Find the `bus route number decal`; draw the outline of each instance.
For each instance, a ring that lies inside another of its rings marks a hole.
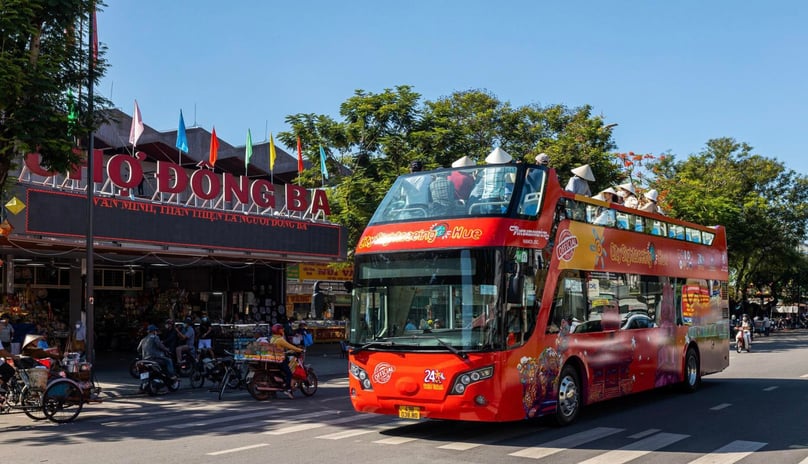
[[[445,376],[441,370],[433,369],[425,369],[424,374],[424,390],[443,390],[443,383],[445,380]]]

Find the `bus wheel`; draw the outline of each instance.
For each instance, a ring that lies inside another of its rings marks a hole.
[[[684,380],[682,383],[682,391],[689,393],[697,390],[701,382],[700,371],[700,365],[699,356],[695,349],[691,347],[687,350],[684,367]]]
[[[574,421],[580,412],[582,402],[581,397],[582,392],[579,375],[576,369],[567,363],[562,370],[559,379],[558,401],[555,416],[556,422],[562,426],[568,425]]]

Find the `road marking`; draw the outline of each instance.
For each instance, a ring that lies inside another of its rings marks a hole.
[[[537,459],[552,455],[565,450],[624,431],[624,429],[619,428],[599,427],[583,432],[570,435],[554,440],[545,443],[540,446],[526,448],[509,454],[510,456],[523,457]]]
[[[801,461],[800,462],[799,464],[808,464],[808,457],[807,457]]]
[[[269,411],[263,410],[261,411],[244,414],[223,416],[214,418],[208,418],[202,421],[195,421],[186,419],[186,422],[185,422],[164,427],[166,428],[171,429],[184,429],[190,427],[203,427],[216,424],[231,422],[257,417],[269,417],[285,413],[278,411]]]
[[[268,446],[268,444],[255,444],[257,445],[252,445],[236,448],[225,450],[214,452],[206,453],[206,455],[212,456],[216,456],[231,453],[252,449]]]
[[[805,375],[801,375],[800,378],[808,378],[808,374],[803,374]]]
[[[766,445],[767,443],[737,440],[726,445],[689,463],[690,464],[732,464],[746,457]]]
[[[765,388],[762,390],[767,392],[775,390],[780,387],[776,386],[771,386],[766,388]]]
[[[391,437],[389,438],[383,439],[372,442],[374,443],[395,445],[402,444],[417,440],[419,438],[411,437]]]
[[[398,424],[389,424],[385,425],[380,425],[363,429],[352,429],[316,437],[317,439],[337,440],[361,435],[365,434],[390,430],[398,427]]]
[[[578,464],[621,464],[638,458],[682,440],[690,437],[690,435],[666,433],[659,433],[657,434],[622,447],[605,453],[584,461]]]
[[[709,409],[715,411],[724,409],[729,407],[733,404],[729,403],[724,403],[720,404]]]
[[[648,430],[629,436],[628,437],[628,438],[633,439],[640,439],[653,434],[660,432],[660,429],[648,429]]]
[[[333,425],[351,422],[365,419],[364,415],[354,415],[350,416],[346,416],[324,422],[301,424],[292,425],[287,427],[267,431],[263,434],[272,435],[280,435],[319,428],[329,425]]]
[[[437,448],[442,449],[460,451],[464,451],[475,448],[475,447],[482,446],[482,443],[462,442],[452,442],[454,443],[449,443],[442,445]]]

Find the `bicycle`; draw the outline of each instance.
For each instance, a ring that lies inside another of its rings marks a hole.
[[[218,386],[218,399],[221,400],[226,389],[230,389],[233,390],[241,388],[246,388],[247,384],[247,378],[248,370],[245,361],[241,360],[235,361],[232,353],[225,351],[229,358],[224,358],[222,362],[225,366],[225,372]]]

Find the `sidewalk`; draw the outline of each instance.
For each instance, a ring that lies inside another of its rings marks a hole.
[[[139,387],[140,381],[130,376],[128,369],[129,365],[135,356],[135,352],[111,351],[97,352],[94,368],[97,381],[102,390],[101,397],[105,398],[135,395],[140,394]],[[343,357],[338,343],[316,343],[307,349],[307,362],[314,368],[320,382],[334,378],[347,377],[348,368],[347,360]],[[188,378],[181,378],[182,384],[181,389],[191,389]]]

